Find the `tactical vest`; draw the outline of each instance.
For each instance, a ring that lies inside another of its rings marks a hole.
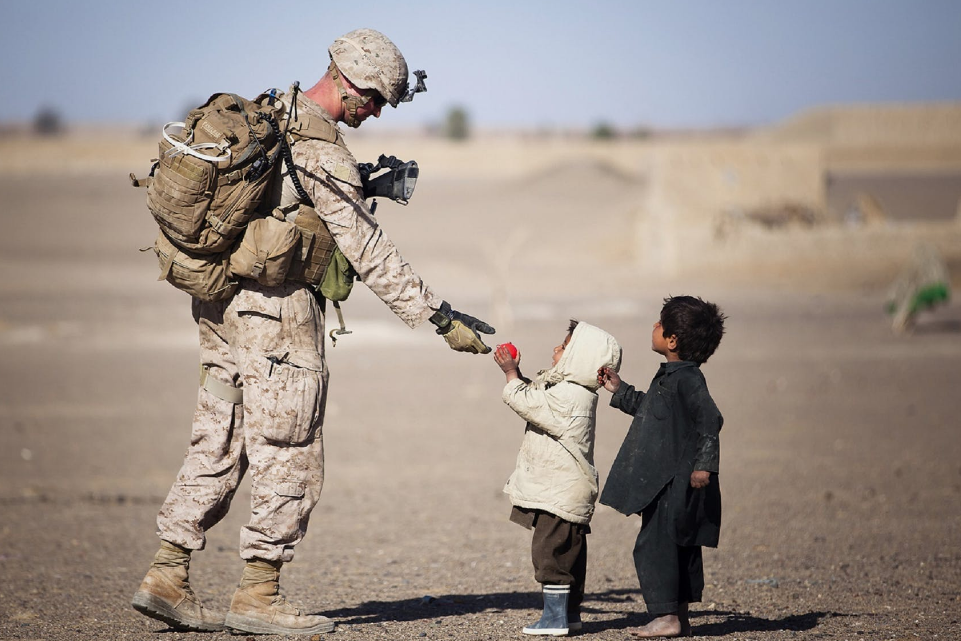
[[[211,301],[227,298],[235,292],[239,277],[251,278],[265,285],[277,285],[288,279],[306,282],[332,300],[346,299],[337,271],[327,269],[332,263],[345,262],[323,221],[309,204],[299,203],[292,217],[290,210],[263,211],[266,191],[283,161],[288,163],[288,170],[296,179],[289,146],[303,139],[322,140],[345,147],[339,129],[322,119],[292,119],[271,91],[251,101],[231,93],[215,93],[205,104],[189,112],[184,122],[167,123],[163,129],[158,156],[146,180],[129,175],[134,186],[147,188],[147,206],[161,230],[153,247],[160,264],[160,278],[199,299]],[[293,104],[297,98],[295,90],[289,98]],[[302,200],[310,201],[301,187]]]

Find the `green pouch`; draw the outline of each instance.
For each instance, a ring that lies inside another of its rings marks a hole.
[[[339,248],[335,248],[331,256],[329,264],[324,274],[319,290],[326,299],[333,301],[343,301],[347,299],[351,292],[353,284],[357,276],[356,272]]]

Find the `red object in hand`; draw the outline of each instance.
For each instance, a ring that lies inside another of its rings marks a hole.
[[[511,356],[512,359],[517,359],[518,355],[518,352],[516,348],[512,343],[508,342],[503,344],[497,345],[497,349],[500,349],[502,347],[506,348]]]

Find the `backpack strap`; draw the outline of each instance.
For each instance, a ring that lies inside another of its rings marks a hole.
[[[336,144],[346,149],[346,147],[341,134],[337,127],[322,118],[312,117],[308,115],[298,114],[297,119],[289,123],[289,133],[293,141],[307,139],[320,140]]]
[[[153,175],[142,178],[138,178],[135,174],[131,172],[129,176],[132,186],[137,187],[142,187],[144,188],[149,187],[153,179]]]
[[[174,245],[171,244],[172,248],[168,255],[161,265],[161,273],[157,280],[159,281],[166,280],[171,271],[176,256],[179,252],[179,249]]]

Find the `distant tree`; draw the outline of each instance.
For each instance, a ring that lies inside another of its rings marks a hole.
[[[461,107],[453,107],[448,111],[445,124],[444,131],[446,137],[452,140],[459,141],[465,140],[470,136],[470,131],[469,119],[466,111]]]
[[[42,107],[38,112],[34,119],[33,126],[34,132],[39,135],[48,136],[55,136],[63,133],[64,125],[59,112],[49,107]]]
[[[591,138],[598,140],[608,140],[612,139],[616,136],[616,132],[612,125],[603,121],[596,124],[591,131]]]

